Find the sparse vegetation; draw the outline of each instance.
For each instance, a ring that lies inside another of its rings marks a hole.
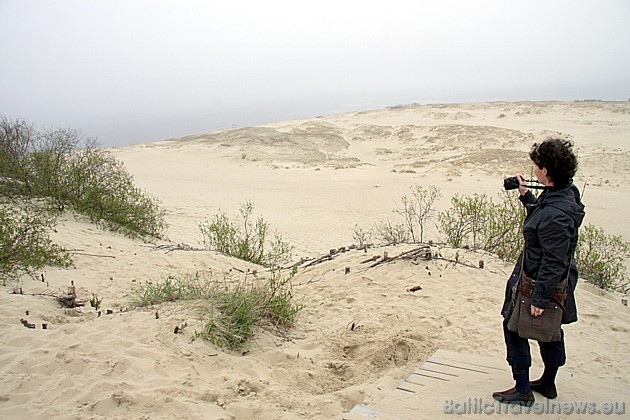
[[[521,203],[509,192],[501,191],[497,201],[485,194],[460,195],[456,193],[451,199],[451,208],[438,213],[438,230],[447,244],[455,248],[469,247],[493,253],[505,261],[515,261],[524,247],[522,229],[526,213]],[[629,284],[625,262],[630,256],[630,243],[619,236],[606,235],[603,230],[590,225],[581,228],[575,256],[580,276],[601,288],[626,292]],[[424,242],[424,233],[429,222],[434,217],[433,206],[435,201],[441,197],[441,191],[435,186],[423,187],[414,184],[411,197],[402,196],[400,206],[393,212],[402,217],[403,222],[387,220],[375,223],[373,230],[366,230],[355,224],[353,231],[353,238],[361,248],[372,237],[388,245],[420,241]]]
[[[269,224],[261,217],[257,218],[255,222],[252,220],[254,205],[250,200],[240,205],[238,218],[231,219],[226,213],[222,211],[215,215],[212,220],[203,222],[199,226],[202,237],[201,243],[207,249],[217,251],[233,257],[267,267],[277,267],[291,258],[292,248],[277,231],[272,232],[274,237],[270,238],[271,232]]]
[[[497,254],[501,259],[512,260],[517,258],[523,247],[523,242],[521,229],[525,216],[525,212],[519,202],[503,191],[500,196],[500,201],[495,202],[485,194],[461,195],[456,194],[451,200],[452,208],[439,213],[439,228],[449,245],[457,248],[468,246],[474,249],[480,249]]]
[[[523,248],[524,243],[522,233],[522,227],[525,220],[526,214],[521,203],[512,195],[503,190],[499,195],[499,202],[491,202],[486,223],[482,230],[482,240],[481,249],[497,254],[502,259],[510,261],[516,260]]]
[[[435,212],[434,207],[435,201],[442,197],[440,189],[433,185],[425,187],[415,184],[410,187],[411,191],[411,195],[401,197],[401,206],[394,211],[402,216],[405,224],[407,228],[407,232],[412,242],[423,242],[425,230],[429,221],[434,218]]]
[[[94,222],[132,237],[148,238],[161,237],[166,228],[163,212],[155,199],[133,185],[133,179],[120,162],[103,149],[97,148],[94,140],[82,137],[78,131],[70,129],[58,129],[39,132],[24,120],[11,120],[0,116],[0,208],[1,228],[0,273],[3,283],[17,280],[21,275],[28,274],[47,265],[66,267],[72,264],[70,256],[63,248],[52,243],[48,234],[54,227],[56,218],[60,213],[69,208],[86,215]]]
[[[605,234],[604,230],[589,224],[582,227],[578,241],[575,256],[580,276],[586,279],[602,289],[623,291],[628,291],[627,272],[624,262],[630,255],[630,242],[624,241],[621,236]]]
[[[209,299],[213,294],[213,289],[216,285],[203,277],[198,273],[175,276],[169,275],[161,281],[153,283],[147,283],[133,290],[132,303],[134,306],[141,307],[182,300]]]
[[[408,242],[410,237],[408,233],[407,226],[403,223],[392,222],[391,220],[382,220],[374,224],[374,236],[385,244],[390,245],[394,245]]]
[[[0,208],[0,279],[3,285],[16,281],[24,274],[34,275],[34,271],[47,265],[52,266],[69,267],[72,263],[70,256],[63,248],[53,243],[48,234],[55,227],[55,219],[46,213],[33,207],[25,207],[19,208],[4,203]]]
[[[356,223],[353,229],[353,238],[360,249],[364,247],[370,242],[373,233],[371,230],[362,228]]]
[[[92,296],[89,301],[91,307],[92,307],[97,311],[100,309],[102,301],[102,298],[95,294],[92,294]]]
[[[106,150],[97,147],[94,140],[83,138],[78,131],[69,129],[58,129],[40,132],[22,120],[11,121],[3,116],[0,120],[0,195],[21,203],[38,199],[44,199],[37,202],[60,211],[70,208],[89,217],[91,221],[128,236],[146,239],[162,237],[166,228],[164,213],[156,199],[134,186],[132,177],[121,163]]]
[[[372,238],[385,244],[392,245],[403,243],[412,243],[423,242],[429,223],[435,216],[434,204],[442,195],[440,189],[433,185],[426,187],[417,184],[410,187],[411,194],[403,196],[399,206],[393,210],[394,214],[400,216],[400,220],[382,220],[375,222],[372,229],[365,229],[355,224],[353,231],[353,238],[360,248]]]
[[[459,248],[465,245],[475,249],[480,248],[480,233],[489,215],[489,207],[490,201],[488,195],[475,193],[471,196],[456,194],[451,198],[452,207],[450,209],[440,213],[438,217],[440,230],[445,236],[448,244],[456,248]]]
[[[283,331],[293,326],[303,306],[295,303],[292,288],[292,279],[297,272],[294,268],[287,277],[282,277],[280,270],[271,270],[268,280],[255,277],[251,280],[246,279],[236,283],[212,281],[204,278],[197,273],[193,275],[171,276],[156,284],[147,284],[134,291],[134,305],[139,306],[148,306],[170,301],[186,300],[199,302],[202,309],[200,314],[203,320],[203,327],[194,333],[192,339],[202,338],[227,349],[236,349],[246,345],[254,336],[256,327],[271,327],[279,331]]]
[[[469,246],[474,249],[480,249],[497,254],[501,259],[515,261],[523,248],[522,227],[526,214],[521,204],[507,193],[502,192],[500,202],[494,202],[485,195],[474,194],[470,196],[455,195],[451,200],[452,208],[439,214],[440,229],[450,246],[457,247]],[[602,289],[626,291],[628,283],[627,270],[624,262],[630,255],[630,243],[619,236],[608,235],[601,229],[589,224],[581,228],[575,255],[579,275]]]

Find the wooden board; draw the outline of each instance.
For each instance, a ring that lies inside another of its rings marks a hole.
[[[609,418],[630,418],[630,390],[615,386],[614,380],[608,381],[601,378],[588,378],[562,368],[558,376],[559,397],[555,400],[548,400],[535,392],[537,406],[531,409],[550,411],[555,408],[555,414],[543,414],[533,411],[529,413],[510,411],[523,409],[497,403],[492,398],[492,392],[511,387],[513,383],[510,368],[503,357],[489,357],[453,352],[440,349],[406,377],[384,398],[369,405],[359,404],[343,417],[347,419],[429,419],[463,417],[467,419],[487,419],[489,415],[513,417],[516,413],[537,418],[571,419],[604,417]],[[584,403],[592,402],[597,404],[596,409],[600,409],[606,400],[618,404],[612,407],[617,410],[610,416],[576,412],[568,413],[568,405],[561,409],[560,404]],[[540,368],[536,367],[531,370],[533,376],[539,374]],[[624,413],[619,412],[623,405]]]

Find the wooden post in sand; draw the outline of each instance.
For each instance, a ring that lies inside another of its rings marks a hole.
[[[74,308],[78,306],[83,306],[83,302],[77,301],[76,289],[72,280],[70,285],[72,286],[68,287],[67,294],[63,295],[57,297],[57,301],[58,301],[60,305],[66,308]]]

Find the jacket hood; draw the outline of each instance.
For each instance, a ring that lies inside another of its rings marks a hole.
[[[549,205],[554,207],[564,212],[574,219],[577,227],[581,226],[583,220],[585,215],[584,206],[580,198],[580,194],[578,189],[573,183],[565,187],[557,189],[552,189],[544,191],[539,202],[541,207]]]

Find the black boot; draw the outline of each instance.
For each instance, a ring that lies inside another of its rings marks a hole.
[[[534,403],[535,399],[533,394],[531,390],[526,393],[520,393],[514,388],[510,388],[510,389],[493,393],[492,395],[494,399],[500,402],[508,404],[516,404],[526,406],[530,406]]]
[[[555,384],[543,384],[540,379],[530,382],[530,387],[532,391],[537,392],[543,396],[549,399],[555,399],[557,396],[557,392]]]

